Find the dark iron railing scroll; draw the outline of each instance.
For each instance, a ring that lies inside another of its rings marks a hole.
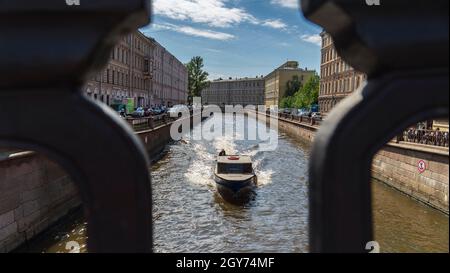
[[[141,143],[126,124],[106,106],[101,105],[84,96],[81,91],[81,85],[105,64],[114,45],[123,36],[148,22],[150,15],[150,2],[143,0],[114,0],[80,1],[81,5],[68,5],[62,0],[15,0],[0,2],[0,146],[34,150],[44,153],[67,170],[80,190],[88,223],[88,246],[90,252],[149,252],[152,246],[151,209],[151,189],[147,158]],[[366,242],[373,240],[371,214],[370,171],[371,160],[376,151],[410,124],[435,117],[448,117],[448,0],[411,0],[381,1],[381,6],[368,6],[364,0],[301,0],[302,8],[306,17],[322,26],[333,37],[337,50],[347,63],[369,75],[367,84],[332,111],[318,133],[312,153],[310,171],[310,228],[311,252],[363,252]]]
[[[320,25],[332,36],[336,49],[341,57],[350,65],[369,76],[366,85],[349,97],[331,112],[323,123],[316,137],[311,157],[310,168],[310,247],[312,252],[365,252],[366,243],[373,240],[371,209],[370,167],[374,154],[387,142],[400,133],[408,126],[417,122],[437,117],[448,118],[449,112],[448,57],[448,0],[411,0],[381,1],[379,6],[369,5],[363,0],[301,0],[302,8],[305,17]]]
[[[80,1],[80,5],[69,5],[63,0],[15,0],[11,1],[0,1],[0,146],[28,149],[42,152],[62,166],[71,176],[79,188],[88,222],[88,248],[90,252],[150,252],[152,248],[151,209],[151,189],[147,158],[142,145],[129,126],[106,106],[97,103],[83,95],[81,89],[82,83],[99,71],[106,63],[114,44],[127,34],[148,23],[150,16],[150,0],[116,0]]]

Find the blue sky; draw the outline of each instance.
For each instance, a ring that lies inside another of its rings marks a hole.
[[[153,15],[152,24],[141,29],[146,35],[153,37],[184,63],[188,62],[192,56],[203,56],[205,63],[205,70],[210,73],[210,79],[230,77],[253,77],[259,75],[266,75],[287,60],[296,60],[300,62],[300,66],[319,71],[320,63],[320,34],[321,28],[307,21],[300,13],[298,0],[153,0]]]

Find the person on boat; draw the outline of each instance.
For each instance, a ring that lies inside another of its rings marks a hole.
[[[226,156],[226,153],[224,149],[222,149],[219,154],[219,156]]]

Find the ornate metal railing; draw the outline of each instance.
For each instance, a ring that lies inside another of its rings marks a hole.
[[[435,146],[449,147],[449,133],[447,132],[436,130],[428,130],[412,129],[403,131],[403,134],[399,135],[396,140],[401,141],[416,143]],[[323,120],[320,118],[315,118],[307,116],[303,116],[295,115],[284,113],[278,113],[279,118],[284,119],[290,121],[294,121],[306,125],[318,127],[322,124]]]
[[[134,131],[138,132],[139,131],[154,129],[155,128],[166,124],[169,122],[175,120],[171,118],[166,114],[162,114],[162,115],[147,117],[135,118],[129,117],[125,118],[126,122],[132,127]]]
[[[322,119],[320,118],[316,118],[307,116],[303,116],[295,115],[284,113],[279,113],[278,116],[280,118],[292,121],[295,121],[306,125],[313,126],[320,126],[321,122],[322,124]]]
[[[428,130],[412,129],[404,131],[402,136],[400,140],[403,141],[428,145],[447,147],[449,147],[449,132],[445,132],[437,130]]]

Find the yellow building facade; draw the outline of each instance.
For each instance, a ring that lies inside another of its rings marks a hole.
[[[437,130],[445,132],[449,132],[449,120],[447,119],[436,119],[438,120],[433,120],[433,123],[432,127],[433,130]]]
[[[299,68],[299,63],[296,61],[288,61],[272,72],[265,77],[265,103],[266,107],[274,106],[278,106],[280,101],[284,97],[285,91],[286,93],[287,82],[293,79],[294,76],[297,76],[302,85],[303,85],[311,78],[315,75],[316,71]]]

